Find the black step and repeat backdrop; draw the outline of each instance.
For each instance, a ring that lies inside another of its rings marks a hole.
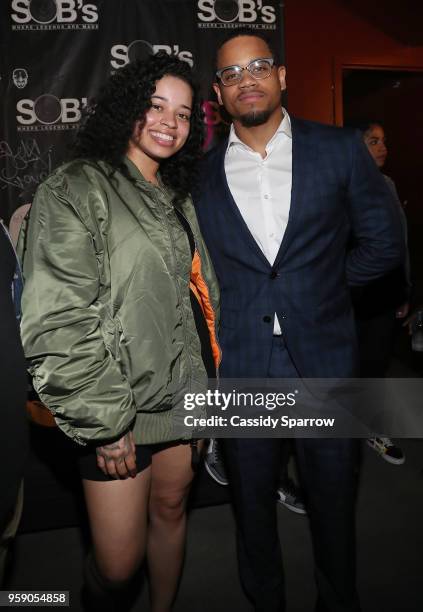
[[[283,25],[282,2],[275,0],[0,0],[1,53],[0,60],[0,84],[2,123],[0,134],[0,217],[7,222],[14,210],[23,204],[31,202],[37,185],[62,161],[80,123],[83,110],[108,76],[131,61],[162,50],[179,57],[193,66],[202,85],[207,131],[207,148],[225,130],[226,126],[211,92],[214,50],[221,39],[230,30],[246,26],[265,32],[283,59]]]

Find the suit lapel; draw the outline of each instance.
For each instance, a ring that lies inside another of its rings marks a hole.
[[[227,146],[227,140],[218,152],[217,165],[217,170],[218,176],[215,186],[219,201],[223,202],[229,215],[238,225],[242,235],[243,235],[245,244],[250,248],[266,267],[270,267],[269,263],[250,231],[238,207],[235,202],[228,185],[224,165],[225,154]]]
[[[288,221],[285,233],[273,266],[275,267],[280,264],[293,238],[299,230],[301,232],[301,221],[302,213],[304,209],[306,196],[313,177],[316,155],[317,151],[313,141],[309,138],[309,127],[302,121],[291,117],[292,139],[292,180],[290,208]]]

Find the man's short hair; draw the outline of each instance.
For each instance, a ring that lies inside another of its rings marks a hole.
[[[221,48],[228,42],[233,39],[238,37],[243,36],[255,37],[261,39],[268,46],[272,56],[275,60],[275,63],[278,67],[279,63],[278,53],[275,47],[273,42],[264,34],[260,31],[247,27],[242,27],[229,31],[220,41],[215,53],[214,64],[214,71],[218,70],[217,69],[217,56]]]

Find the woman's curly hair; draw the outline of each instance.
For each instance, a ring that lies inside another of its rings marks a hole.
[[[127,65],[111,76],[101,90],[87,114],[86,120],[79,130],[72,152],[72,158],[79,157],[106,161],[115,169],[122,170],[122,161],[127,149],[136,121],[144,119],[146,113],[151,107],[151,97],[154,93],[157,81],[166,76],[173,76],[181,79],[189,85],[194,93],[189,136],[184,146],[174,155],[160,163],[160,174],[163,184],[174,192],[174,203],[179,202],[188,195],[195,174],[196,164],[201,155],[204,138],[203,114],[198,87],[194,81],[190,65],[163,51],[144,60],[138,60]]]

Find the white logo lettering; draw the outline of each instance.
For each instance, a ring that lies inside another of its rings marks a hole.
[[[224,23],[260,23],[273,24],[276,20],[275,7],[263,4],[263,0],[198,0],[198,11],[197,15],[200,21],[206,23],[217,22]]]
[[[248,0],[243,2],[240,6],[240,12],[239,17],[241,22],[245,23],[249,23],[257,21],[257,13],[255,9],[257,3],[253,0]]]
[[[98,10],[96,5],[91,3],[87,3],[83,0],[12,0],[11,5],[12,12],[11,17],[14,23],[19,24],[39,24],[43,30],[42,26],[47,26],[54,22],[65,26],[68,24],[93,24],[98,22]]]
[[[144,40],[134,40],[129,45],[119,44],[112,46],[111,51],[111,66],[117,70],[130,62],[139,59],[144,59],[150,55],[158,53],[160,51],[164,51],[170,55],[174,55],[183,61],[185,61],[192,67],[194,63],[192,53],[186,50],[180,51],[179,45],[171,45],[152,44]]]
[[[75,9],[75,0],[63,0],[58,6],[58,10],[57,19],[59,23],[72,23],[76,21],[77,17],[77,13]]]
[[[76,99],[74,98],[64,98],[60,99],[51,94],[43,94],[35,100],[27,99],[18,100],[16,108],[17,112],[16,118],[18,123],[22,125],[32,125],[36,123],[44,125],[52,125],[60,122],[64,124],[76,123],[81,120],[81,111],[87,104],[87,98]]]

